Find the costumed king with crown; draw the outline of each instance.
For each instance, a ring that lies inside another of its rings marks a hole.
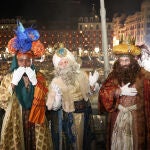
[[[14,54],[14,56],[11,67],[11,73],[5,76],[2,81],[0,87],[0,107],[5,110],[5,115],[3,121],[1,134],[0,145],[0,149],[5,150],[11,150],[9,149],[18,150],[34,150],[38,149],[43,150],[52,150],[53,148],[51,137],[47,121],[45,114],[46,106],[46,102],[45,98],[48,90],[46,86],[46,82],[45,78],[42,73],[36,72],[35,68],[33,64],[33,58],[42,56],[45,51],[43,44],[39,40],[40,35],[38,31],[32,28],[24,28],[21,22],[17,22],[17,28],[15,32],[16,36],[8,42],[8,49],[10,53]]]
[[[140,48],[130,44],[122,43],[113,47],[113,52],[118,58],[114,63],[112,72],[108,76],[108,77],[102,85],[99,94],[99,108],[100,112],[104,112],[104,111],[108,112],[108,120],[107,146],[106,144],[107,149],[116,150],[142,150],[146,149],[145,136],[146,123],[144,109],[143,84],[142,79],[143,77],[141,72],[141,68],[135,58],[136,56],[140,55]]]
[[[72,149],[77,150],[88,150],[91,148],[90,145],[94,137],[90,122],[91,112],[91,106],[88,98],[89,94],[90,88],[90,84],[93,84],[91,86],[95,86],[97,82],[99,75],[96,71],[92,76],[91,74],[89,79],[87,74],[80,69],[80,65],[76,61],[74,55],[67,49],[63,47],[58,48],[53,56],[53,61],[55,72],[55,76],[49,85],[49,90],[48,97],[46,105],[50,111],[52,118],[51,126],[52,130],[52,135],[54,143],[54,149],[57,150],[61,149],[68,150]]]

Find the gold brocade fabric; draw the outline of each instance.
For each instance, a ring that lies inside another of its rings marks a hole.
[[[4,116],[4,121],[2,129],[1,138],[1,150],[24,150],[24,142],[23,135],[22,122],[21,107],[20,107],[18,102],[15,98],[15,96],[14,95],[6,111],[5,118]],[[46,122],[42,125],[35,124],[35,130],[36,148],[38,150],[53,150],[53,147],[51,138],[50,131],[48,127],[48,123]]]
[[[11,88],[11,81],[12,75],[11,74],[7,74],[3,79],[0,85],[0,107],[5,110],[6,110],[7,107],[10,99],[9,99],[11,96],[11,91],[12,93]]]
[[[10,73],[7,77],[6,75],[5,77],[1,84],[0,89],[0,107],[4,109],[5,111],[5,115],[3,121],[1,134],[0,149],[1,150],[25,150],[24,134],[23,127],[22,108],[15,94],[11,95],[10,89],[8,88],[10,84],[11,80],[11,76]],[[53,150],[53,146],[51,136],[50,130],[48,126],[47,120],[45,118],[45,122],[41,125],[37,124],[35,124],[35,136],[36,150]]]
[[[77,81],[75,81],[75,85],[73,86],[74,85],[69,85],[68,87],[69,91],[68,91],[72,96],[73,101],[76,101],[84,99],[83,98],[82,94],[80,90],[79,82]]]
[[[76,113],[73,114],[74,124],[74,129],[76,130],[74,130],[76,137],[76,139],[75,146],[77,150],[82,150],[83,148],[83,139],[84,125],[84,121],[83,123],[84,118],[84,114],[82,113],[77,114],[79,113],[74,114]]]
[[[42,126],[37,124],[35,125],[35,129],[36,143],[36,149],[39,150],[53,150],[53,146],[51,137],[51,133],[48,127],[48,123],[46,119],[45,125],[44,123]]]
[[[19,104],[17,100],[14,99],[14,96],[13,96],[9,103],[9,104],[6,110],[5,116],[3,122],[2,130],[1,135],[1,150],[24,150],[23,134],[22,125],[21,127],[22,122]]]

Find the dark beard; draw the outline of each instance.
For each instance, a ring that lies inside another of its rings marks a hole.
[[[118,60],[114,65],[113,72],[114,77],[117,78],[118,81],[121,86],[122,83],[126,84],[130,82],[131,84],[131,85],[135,83],[136,77],[140,69],[140,67],[136,60],[132,59],[131,58],[131,63],[127,66],[120,66],[120,64]]]
[[[132,81],[135,76],[134,77],[133,73],[129,73],[131,72],[131,69],[129,67],[129,66],[126,68],[120,68],[119,72],[117,73],[121,75],[119,76],[118,76],[120,81],[118,82],[121,82],[125,84],[126,84]]]

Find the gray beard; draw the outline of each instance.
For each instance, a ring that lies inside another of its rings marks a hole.
[[[77,78],[77,73],[78,75],[76,66],[72,65],[73,66],[70,66],[64,69],[58,68],[55,73],[56,73],[56,76],[58,76],[62,78],[63,82],[67,85],[75,85],[75,82]]]

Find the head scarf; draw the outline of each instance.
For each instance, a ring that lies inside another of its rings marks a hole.
[[[55,68],[57,68],[59,63],[61,60],[66,58],[67,59],[75,62],[75,58],[74,55],[67,49],[62,47],[58,49],[57,49],[54,55],[53,54],[53,58],[52,61],[53,59],[53,64]]]

